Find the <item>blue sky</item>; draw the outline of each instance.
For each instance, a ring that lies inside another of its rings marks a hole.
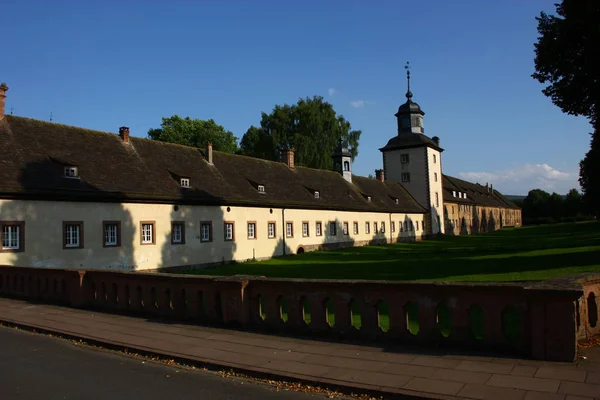
[[[240,138],[251,124],[259,125],[261,111],[269,112],[277,104],[294,103],[301,97],[321,95],[362,134],[354,172],[365,176],[383,165],[379,149],[396,133],[395,111],[405,100],[406,85],[404,63],[411,60],[413,99],[425,110],[425,134],[442,138],[444,173],[485,184],[489,182],[506,194],[526,194],[532,187],[563,193],[577,186],[578,164],[588,149],[591,128],[586,119],[565,115],[541,93],[542,85],[533,80],[533,45],[537,37],[535,16],[542,10],[552,12],[554,0],[523,0],[315,1],[59,1],[0,0],[3,37],[0,80],[8,83],[7,112],[38,119],[48,119],[51,111],[55,122],[113,132],[123,125],[130,127],[133,135],[145,137],[149,128],[159,127],[162,116],[178,115],[204,119],[213,118]]]

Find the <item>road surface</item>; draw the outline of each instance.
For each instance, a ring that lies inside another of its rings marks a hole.
[[[66,340],[0,326],[0,398],[8,400],[31,400],[35,399],[54,400],[98,400],[102,399],[121,400],[207,399],[214,400],[260,399],[269,400],[324,400],[325,396],[287,391],[278,392],[272,387],[240,379],[224,378],[214,373],[178,368],[88,347],[76,345]]]

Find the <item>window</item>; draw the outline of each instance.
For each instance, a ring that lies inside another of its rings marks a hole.
[[[439,193],[437,192],[435,192],[435,197],[436,207],[439,207]]]
[[[395,230],[395,222],[393,221],[391,221],[391,232],[395,232],[396,228]]]
[[[263,185],[258,185],[257,188],[258,192],[261,193],[265,193],[265,186]]]
[[[436,172],[434,174],[434,181],[437,182],[438,180],[438,176]]]
[[[376,235],[378,232],[378,226],[377,222],[374,222],[373,225],[373,230]]]
[[[247,235],[248,239],[256,239],[256,222],[248,222],[247,227]]]
[[[437,161],[437,155],[435,154],[433,154],[433,162],[436,163]]]
[[[293,223],[291,222],[286,222],[286,237],[293,237]]]
[[[345,235],[349,235],[349,227],[348,222],[343,222],[343,234]]]
[[[370,224],[371,223],[367,222],[365,224],[365,232],[366,234],[370,234]]]
[[[401,154],[401,163],[404,164],[409,163],[409,154]]]
[[[24,251],[24,222],[20,221],[0,221],[0,224],[2,232],[2,247],[0,248],[0,252],[20,252]]]
[[[420,230],[419,229],[419,221],[416,221],[416,231]]]
[[[171,244],[185,244],[185,226],[184,222],[180,221],[172,221],[171,224]]]
[[[371,196],[367,196],[367,201],[370,202],[371,202],[372,199]]]
[[[181,187],[188,188],[190,187],[190,182],[189,178],[181,178],[180,181]]]
[[[78,168],[75,166],[65,166],[64,169],[64,177],[69,178],[78,178]]]
[[[69,222],[63,222],[63,248],[75,249],[76,248],[83,248],[83,222],[79,221],[75,222],[71,221]]]
[[[395,204],[399,204],[399,199],[397,198],[394,199]]]
[[[467,197],[467,193],[464,193],[463,196],[464,199],[468,198]]]
[[[141,222],[141,243],[142,245],[146,245],[155,244],[155,222],[151,221],[147,221],[145,222]]]
[[[383,233],[385,233],[385,222],[382,221],[381,224],[381,228],[380,232]]]
[[[462,192],[458,192],[458,198],[462,198]]]
[[[413,231],[414,231],[414,226],[413,221],[410,221],[410,230]]]
[[[211,242],[212,240],[212,222],[210,221],[201,221],[200,226],[200,238],[201,242]]]
[[[320,193],[319,191],[315,191],[314,193],[314,197],[315,199],[319,199],[320,197]]]
[[[303,222],[302,225],[302,231],[303,237],[308,237],[309,235],[309,223],[307,222]]]
[[[403,183],[404,182],[410,182],[410,173],[402,173],[401,178]]]
[[[316,222],[316,236],[322,236],[322,223],[320,222]]]
[[[453,190],[452,193],[453,197],[456,197],[456,191]]]
[[[399,224],[400,232],[404,231],[403,230],[403,223],[400,221],[399,220]]]
[[[121,235],[120,231],[121,227],[119,221],[103,221],[103,247],[119,247],[121,244]]]
[[[404,221],[404,231],[408,231],[408,221]]]
[[[359,234],[359,227],[358,222],[353,222],[353,234],[355,235]]]
[[[268,222],[268,238],[275,238],[276,232],[276,223],[274,222]]]
[[[330,223],[329,221],[329,235],[332,236],[336,236],[337,234],[337,226],[335,221],[331,221]]]
[[[234,222],[230,222],[226,221],[225,223],[224,221],[224,240],[227,241],[233,241],[234,239]]]
[[[344,171],[350,171],[350,165],[349,161],[344,161],[343,166],[344,164]]]

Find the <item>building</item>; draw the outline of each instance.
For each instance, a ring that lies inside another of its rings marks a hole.
[[[332,154],[334,172],[295,166],[293,149],[282,151],[282,163],[213,151],[211,143],[203,150],[130,136],[129,127],[120,127],[118,135],[4,114],[7,86],[3,83],[0,87],[0,208],[0,227],[2,234],[0,265],[121,270],[144,270],[203,265],[252,259],[261,259],[319,249],[413,240],[448,230],[444,212],[452,200],[447,194],[446,177],[442,177],[440,144],[419,133],[416,124],[400,131],[411,140],[391,140],[384,149],[384,170],[377,170],[377,179],[353,176],[351,155],[341,142]],[[478,229],[469,229],[465,233],[485,231],[508,225],[508,211],[521,212],[510,203],[489,205],[498,213],[493,226],[479,227],[492,213],[473,196],[471,206],[476,210]],[[422,111],[409,98],[407,104],[401,106],[398,115],[423,116]],[[410,174],[409,181],[403,182],[403,170]],[[490,196],[502,198],[495,190]]]

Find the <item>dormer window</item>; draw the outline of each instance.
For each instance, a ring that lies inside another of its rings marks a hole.
[[[77,178],[79,177],[78,172],[78,168],[75,166],[65,166],[64,169],[64,177],[69,178]]]
[[[264,194],[265,192],[265,186],[263,185],[258,185],[257,188],[258,192]]]
[[[465,192],[463,195],[464,199],[468,198],[467,197],[467,195]]]
[[[366,196],[367,202],[371,202],[372,199],[371,196],[367,196],[367,198]]]
[[[181,187],[185,188],[189,188],[190,186],[190,179],[188,178],[182,178],[181,177],[180,182]]]
[[[319,191],[315,191],[314,194],[314,198],[316,199],[320,199],[320,193]]]
[[[453,198],[454,197],[456,197],[456,191],[452,191]]]
[[[397,198],[395,198],[394,201],[397,206],[399,203],[399,199]]]

